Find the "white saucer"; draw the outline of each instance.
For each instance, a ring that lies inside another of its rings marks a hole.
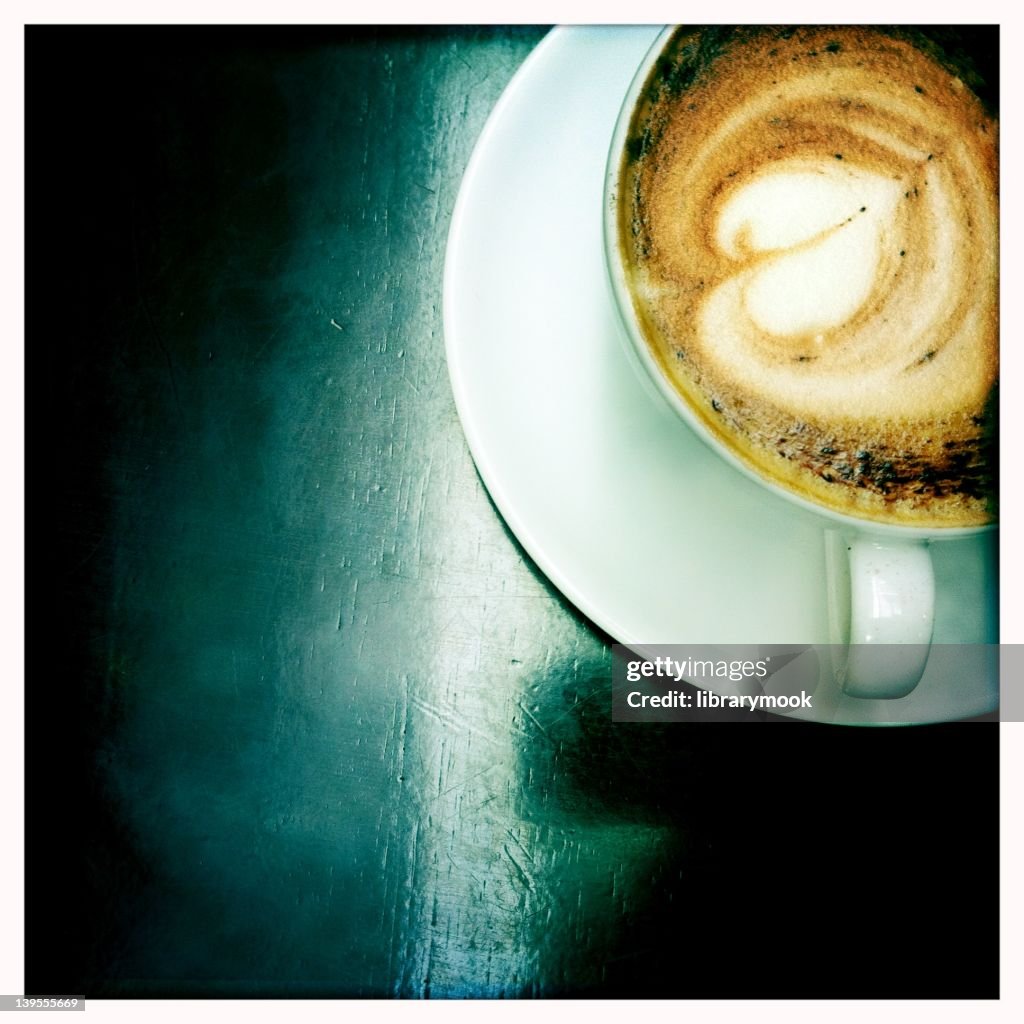
[[[824,520],[771,494],[716,457],[671,411],[653,402],[627,361],[602,257],[601,206],[608,147],[620,105],[635,69],[660,30],[646,27],[560,27],[549,34],[521,67],[494,109],[470,161],[453,215],[444,280],[444,321],[448,363],[458,410],[476,463],[493,500],[527,552],[565,596],[609,635],[626,644],[828,644]],[[938,590],[935,643],[995,643],[995,536],[933,544]],[[994,709],[994,686],[964,684],[951,715],[950,695],[929,684],[927,674],[913,694],[896,702],[853,701],[828,713],[831,721],[878,720],[864,705],[884,704],[884,721],[930,721],[985,713]]]

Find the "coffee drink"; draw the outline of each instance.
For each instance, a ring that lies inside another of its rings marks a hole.
[[[980,63],[948,30],[752,26],[678,30],[661,51],[634,109],[621,164],[617,202],[618,243],[637,319],[660,370],[714,436],[766,479],[818,504],[868,520],[933,528],[980,525],[995,520],[998,350],[998,121]]]

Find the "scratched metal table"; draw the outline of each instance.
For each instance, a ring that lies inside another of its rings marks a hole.
[[[804,727],[612,725],[609,640],[563,600],[519,548],[477,479],[448,388],[440,308],[446,234],[462,172],[489,111],[544,29],[519,28],[187,30],[29,29],[28,36],[29,725],[28,992],[110,996],[993,996],[997,990],[997,730],[986,725],[879,731]]]

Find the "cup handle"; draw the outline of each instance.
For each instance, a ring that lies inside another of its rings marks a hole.
[[[849,646],[842,688],[844,693],[853,697],[871,699],[897,699],[911,693],[922,677],[929,654],[934,620],[935,587],[932,560],[927,544],[919,541],[891,541],[869,536],[855,536],[849,543],[850,611]]]

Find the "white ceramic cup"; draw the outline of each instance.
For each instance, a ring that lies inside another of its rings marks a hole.
[[[842,691],[849,697],[869,699],[896,699],[910,694],[920,680],[927,662],[934,624],[935,580],[929,547],[933,542],[961,539],[994,529],[994,525],[932,529],[874,522],[847,515],[809,501],[756,472],[711,433],[664,374],[649,347],[637,317],[618,241],[617,199],[623,152],[635,107],[652,68],[675,30],[669,26],[659,35],[638,68],[619,113],[609,153],[604,192],[604,239],[606,262],[615,299],[625,330],[628,356],[649,392],[667,403],[709,447],[743,473],[782,497],[822,517],[832,536],[842,536],[848,555],[847,571],[831,573],[830,587],[843,587],[846,592],[829,594],[833,610],[830,643],[848,647],[844,666],[840,667]],[[864,648],[889,644],[885,659],[868,655]]]

